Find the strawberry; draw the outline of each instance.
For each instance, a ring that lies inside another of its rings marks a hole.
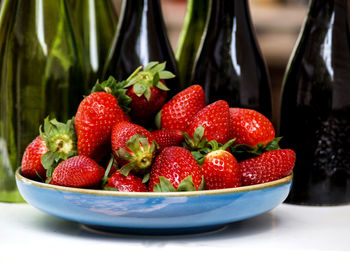
[[[230,114],[231,126],[232,137],[236,139],[235,144],[242,144],[250,146],[255,147],[259,144],[265,145],[270,142],[275,138],[275,130],[270,120],[260,113],[252,109],[234,108],[229,109]]]
[[[108,180],[108,182],[104,188],[106,190],[115,190],[123,192],[147,192],[147,188],[145,184],[143,183],[141,178],[133,175],[132,174],[128,174],[127,176],[122,175],[119,171],[115,171]]]
[[[279,149],[262,153],[260,156],[248,159],[243,161],[239,163],[240,172],[242,176],[243,185],[251,185],[263,183],[276,180],[284,177],[291,174],[293,168],[295,163],[296,156],[294,151],[290,149]]]
[[[99,182],[103,177],[105,172],[104,168],[100,166],[92,159],[88,157],[82,155],[72,157],[60,163],[55,169],[52,175],[52,180],[51,178],[50,184],[65,186],[74,187],[80,187],[85,188],[90,187],[94,187],[98,186]]]
[[[204,92],[201,86],[197,85],[193,85],[175,95],[172,99],[163,106],[161,110],[156,117],[156,123],[158,128],[171,129],[177,129],[183,131],[190,123],[195,114],[200,110],[205,107],[205,97]]]
[[[153,136],[150,132],[141,126],[126,121],[122,121],[124,122],[117,123],[113,126],[111,136],[111,141],[113,153],[115,158],[117,162],[121,166],[120,172],[126,176],[132,169],[136,172],[143,172],[151,166],[153,159],[155,155],[157,146]]]
[[[179,130],[173,130],[168,129],[164,130],[156,130],[151,132],[153,136],[159,147],[159,151],[162,151],[165,147],[174,146],[178,146],[182,143],[183,139],[183,135],[181,131]]]
[[[111,130],[114,124],[124,120],[124,113],[118,105],[117,99],[112,95],[106,92],[95,92],[84,98],[78,108],[75,118],[75,124],[78,141],[78,151],[79,155],[85,155],[99,162],[109,151],[110,147],[110,140]]]
[[[202,170],[192,155],[191,152],[182,147],[174,146],[165,148],[157,157],[151,170],[149,185],[149,191],[159,192],[178,191],[189,191],[202,190],[204,182],[202,174]]]
[[[130,113],[133,121],[139,124],[144,125],[148,123],[154,116],[157,111],[162,107],[165,102],[167,97],[167,93],[168,89],[165,84],[164,79],[168,79],[176,77],[170,72],[164,70],[166,66],[166,62],[160,64],[157,62],[151,62],[143,68],[142,71],[136,71],[128,80],[126,87],[129,87],[126,93],[131,99],[130,105],[131,109]]]
[[[40,136],[38,136],[27,146],[23,155],[21,166],[22,175],[27,178],[36,180],[38,179],[42,179],[46,177],[46,170],[43,166],[41,162],[41,158],[48,150],[46,146],[45,141],[42,140]]]
[[[186,129],[185,139],[190,148],[193,149],[200,148],[204,141],[210,141],[214,140],[221,144],[225,144],[229,140],[231,136],[230,127],[229,106],[227,102],[222,100],[219,100],[205,107],[198,112],[194,117]]]
[[[242,185],[242,181],[239,169],[239,166],[237,161],[233,155],[227,151],[219,149],[211,152],[206,155],[203,162],[202,169],[204,177],[206,190],[219,189],[238,187]]]
[[[25,151],[22,160],[22,174],[26,177],[37,180],[37,179],[44,180],[47,176],[51,176],[54,169],[61,161],[73,156],[77,154],[76,145],[76,136],[74,128],[74,119],[66,121],[68,123],[61,123],[54,119],[50,120],[47,117],[44,121],[44,130],[42,130],[42,126],[40,126],[40,136],[36,137],[28,146]]]

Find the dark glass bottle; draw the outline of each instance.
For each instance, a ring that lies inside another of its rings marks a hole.
[[[211,103],[217,100],[222,99],[226,100],[230,106],[247,108],[251,108],[259,111],[269,118],[272,116],[271,95],[270,85],[266,66],[258,46],[252,24],[247,0],[234,1],[230,0],[221,0],[212,2],[209,20],[192,75],[192,84],[201,84],[204,88],[207,102]]]
[[[39,133],[39,127],[46,116],[56,117],[59,121],[65,121],[74,115],[85,92],[85,79],[82,68],[81,58],[74,36],[70,19],[67,12],[66,0],[47,1],[39,0],[5,0],[2,6],[0,18],[0,184],[1,200],[10,201],[16,201],[16,186],[14,176],[14,171],[20,164],[23,153],[26,147]]]
[[[183,89],[189,86],[191,82],[191,75],[195,60],[201,41],[202,36],[206,26],[210,7],[212,0],[188,0],[186,14],[184,23],[179,39],[178,46],[176,52],[176,57],[178,64],[179,76],[181,85]]]
[[[169,42],[162,14],[159,0],[124,0],[122,6],[118,28],[105,66],[104,75],[104,79],[111,75],[119,80],[126,79],[135,69],[141,65],[146,66],[150,61],[167,62],[166,69],[178,76],[178,72],[176,63],[172,49]],[[171,79],[167,80],[166,83],[170,90],[168,93],[168,99],[180,90],[178,77]]]
[[[88,83],[89,89],[96,83],[97,79],[102,79],[102,71],[116,30],[118,17],[112,2],[109,0],[69,0],[69,5],[71,12],[73,23],[79,43],[80,43],[82,52],[85,58],[85,63]]]
[[[282,91],[280,123],[279,135],[284,137],[281,142],[282,147],[288,147],[295,150],[297,156],[292,189],[286,202],[292,203],[314,205],[330,205],[350,203],[350,39],[348,17],[347,0],[313,0],[310,5],[308,16],[287,70]]]

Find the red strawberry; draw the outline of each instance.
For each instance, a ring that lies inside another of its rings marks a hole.
[[[168,89],[165,84],[164,79],[169,79],[175,77],[171,72],[164,70],[166,66],[166,62],[160,64],[157,62],[151,62],[144,67],[142,71],[138,71],[142,68],[137,69],[128,79],[127,82],[126,87],[130,87],[126,93],[131,99],[130,108],[131,106],[131,116],[134,121],[139,124],[146,125],[154,116],[157,111],[162,107],[165,102],[167,97],[167,93]]]
[[[183,136],[182,132],[179,130],[173,130],[167,129],[165,130],[156,130],[152,132],[151,132],[153,136],[159,147],[159,151],[162,151],[165,147],[174,146],[179,146],[183,140],[184,139]]]
[[[156,151],[156,142],[155,142],[152,134],[147,130],[141,126],[125,121],[115,124],[112,129],[111,140],[113,153],[117,162],[120,166],[124,166],[120,170],[123,175],[127,175],[132,169],[136,172],[142,172],[146,169],[150,167],[154,156]]]
[[[149,191],[165,192],[168,191],[176,191],[201,190],[203,181],[201,168],[190,152],[184,148],[176,146],[172,146],[164,149],[157,157],[151,170],[149,185]]]
[[[232,138],[236,138],[235,144],[242,144],[250,146],[255,147],[259,144],[265,145],[271,141],[275,138],[275,130],[271,122],[265,116],[260,113],[256,111],[251,109],[235,108],[230,108],[229,111],[230,113]]]
[[[145,184],[142,183],[142,179],[131,174],[127,176],[122,175],[119,171],[115,171],[112,175],[108,180],[108,182],[104,189],[109,190],[115,190],[113,189],[123,192],[147,192],[147,188]]]
[[[48,150],[46,146],[45,141],[42,140],[40,136],[37,136],[27,147],[23,155],[21,166],[22,175],[30,179],[36,179],[34,180],[40,179],[39,176],[42,180],[46,178],[46,170],[43,166],[41,162],[41,158]]]
[[[229,140],[231,136],[230,127],[229,106],[227,102],[222,100],[219,100],[207,106],[199,111],[194,117],[189,125],[186,129],[187,136],[185,135],[186,142],[189,144],[190,148],[194,149],[198,148],[203,138],[209,141],[215,140],[219,143],[224,144]],[[202,129],[200,127],[204,127],[204,134]]]
[[[263,183],[276,180],[285,177],[291,173],[295,163],[296,156],[294,151],[289,149],[280,149],[263,153],[259,156],[245,160],[239,163],[240,170],[241,176],[242,174],[243,185],[251,185]]]
[[[85,188],[90,187],[96,187],[104,176],[105,170],[94,161],[90,158],[85,156],[74,156],[60,163],[55,169],[52,176],[50,183],[57,185],[73,187],[81,187]]]
[[[204,161],[202,167],[205,183],[205,190],[220,189],[238,187],[242,185],[242,179],[240,174],[238,162],[232,154],[224,150],[216,150],[209,153],[205,156]]]
[[[164,105],[158,115],[156,120],[158,128],[173,129],[177,129],[183,131],[188,126],[195,115],[198,111],[205,107],[205,97],[204,92],[201,86],[197,85],[193,85],[175,95],[171,100]]]
[[[78,140],[78,151],[79,155],[85,155],[99,162],[109,151],[110,147],[110,140],[111,130],[114,124],[124,120],[124,113],[118,105],[117,99],[111,94],[104,92],[95,92],[83,99],[78,108],[75,118],[75,124]]]
[[[145,97],[145,95],[139,91],[135,91],[135,85],[134,87],[129,88],[126,94],[132,99],[130,104],[131,110],[130,115],[131,113],[132,120],[139,124],[147,125],[158,110],[162,107],[166,100],[167,92],[156,87],[148,87],[150,93],[150,97]]]
[[[62,161],[77,154],[76,147],[76,136],[74,128],[74,120],[68,120],[67,123],[61,123],[54,119],[50,120],[47,117],[44,121],[44,131],[40,126],[40,135],[30,144],[29,144],[24,153],[22,161],[22,174],[26,177],[33,179],[44,179],[52,174],[54,168]]]

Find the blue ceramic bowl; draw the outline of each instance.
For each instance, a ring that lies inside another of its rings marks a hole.
[[[274,208],[285,200],[290,190],[292,179],[292,175],[279,180],[258,185],[227,189],[201,191],[165,193],[132,193],[74,188],[51,185],[30,180],[21,176],[18,169],[16,175],[17,185],[22,196],[31,205],[49,214],[81,223],[90,228],[105,231],[132,234],[161,235],[176,234],[190,234],[217,230],[229,223],[257,216]]]

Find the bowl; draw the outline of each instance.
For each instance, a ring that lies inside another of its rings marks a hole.
[[[75,188],[52,185],[38,182],[22,177],[19,168],[16,172],[17,186],[23,198],[32,206],[46,213],[83,224],[89,229],[126,234],[149,235],[179,235],[200,233],[214,231],[222,228],[229,223],[246,219],[265,213],[282,203],[290,192],[293,174],[275,181],[262,184],[228,189],[182,192],[158,193],[149,192],[135,193]]]

